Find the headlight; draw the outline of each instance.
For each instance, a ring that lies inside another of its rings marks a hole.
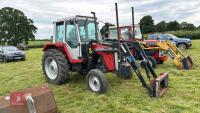
[[[21,54],[24,55],[26,54],[22,51]]]

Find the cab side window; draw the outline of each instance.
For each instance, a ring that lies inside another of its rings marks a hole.
[[[128,30],[128,28],[125,28],[121,29],[121,34],[122,38],[127,40],[128,39],[130,38],[130,34]]]
[[[171,38],[171,36],[167,35],[161,35],[161,40],[170,40]]]
[[[55,39],[57,39],[54,41],[59,42],[63,42],[64,34],[64,22],[59,22],[61,23],[56,23],[56,34],[55,37],[56,35]]]

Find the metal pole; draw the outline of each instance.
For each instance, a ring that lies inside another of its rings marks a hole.
[[[134,7],[132,7],[132,24],[133,36],[134,40],[135,38],[135,27],[134,14]]]
[[[93,14],[95,25],[95,34],[96,40],[100,41],[99,40],[97,27],[97,20],[95,12],[90,12]]]
[[[118,7],[117,3],[115,3],[116,17],[117,33],[118,41],[118,54],[120,61],[121,59],[121,49],[120,51],[121,47],[120,36],[119,28],[119,24],[118,13]]]

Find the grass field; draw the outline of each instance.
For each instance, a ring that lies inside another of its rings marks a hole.
[[[38,40],[34,41],[29,41],[29,45],[28,43],[29,46],[38,45],[42,45],[50,42],[51,41],[43,40]]]
[[[58,107],[60,113],[132,113],[130,112],[139,113],[200,113],[200,68],[198,67],[189,71],[177,70],[175,66],[170,59],[162,65],[158,65],[156,69],[156,73],[164,72],[168,72],[170,76],[169,89],[167,93],[161,98],[152,98],[147,95],[147,91],[141,85],[136,76],[135,76],[130,80],[123,80],[110,73],[106,76],[109,84],[108,89],[106,93],[101,95],[95,94],[88,90],[85,84],[85,77],[79,75],[75,73],[71,78],[70,82],[60,86],[54,85],[50,85],[53,90]],[[27,51],[26,50],[27,60],[23,62],[0,63],[0,96],[6,95],[14,91],[45,83],[46,82],[42,73],[41,66],[42,49],[31,49]],[[193,45],[191,49],[189,49],[190,52],[196,60],[198,65],[200,62],[200,40],[195,40],[197,41],[193,41]]]

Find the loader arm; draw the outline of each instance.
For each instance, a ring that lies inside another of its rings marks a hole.
[[[159,41],[161,42],[157,42],[157,46],[159,46],[162,50],[166,51],[166,52],[170,57],[173,61],[175,65],[176,65],[178,69],[191,69],[193,64],[193,63],[190,56],[189,55],[185,56],[184,55],[172,42],[168,41]]]
[[[135,44],[131,44],[135,46],[135,48],[139,49],[142,57],[143,57],[143,61],[145,65],[145,69],[146,75],[150,83],[148,85],[146,82],[141,72],[140,71],[139,66],[137,62],[130,51],[129,46],[126,44],[129,42],[123,42],[121,46],[121,49],[124,54],[126,58],[128,63],[130,64],[143,86],[143,87],[147,88],[148,91],[150,96],[156,97],[160,97],[161,96],[166,92],[168,85],[168,74],[166,73],[164,73],[160,76],[158,78],[153,68],[150,64],[148,60],[145,58],[147,58],[144,52],[139,43],[140,42],[135,42]]]

